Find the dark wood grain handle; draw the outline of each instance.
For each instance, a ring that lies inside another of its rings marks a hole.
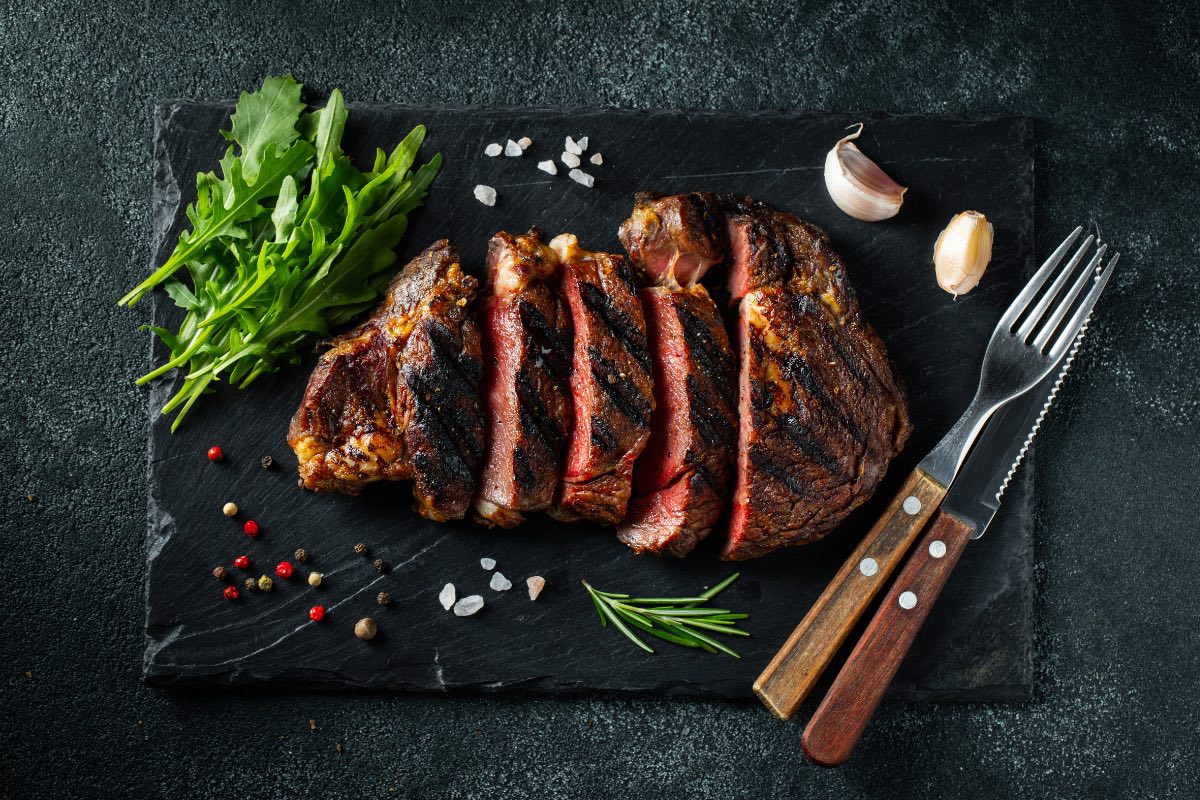
[[[946,489],[918,469],[911,474],[884,514],[870,530],[753,685],[755,693],[773,714],[785,721],[793,716],[825,668],[874,597],[885,583],[944,497]]]
[[[973,526],[944,511],[939,514],[904,567],[806,728],[801,745],[809,758],[819,765],[834,766],[844,763],[850,756],[969,541],[974,530]]]

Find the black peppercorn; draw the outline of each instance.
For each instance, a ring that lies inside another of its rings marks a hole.
[[[367,547],[364,543],[359,543],[354,546],[354,552],[360,555],[367,555],[369,551]]]
[[[308,558],[308,554],[305,548],[298,548],[294,554],[296,560],[302,563],[306,562]]]
[[[383,573],[387,571],[389,567],[386,561],[380,558],[375,560],[373,565],[378,572]]]
[[[271,469],[274,463],[272,456],[268,455],[262,457],[260,464],[263,469]]]
[[[387,606],[392,603],[392,599],[387,592],[379,592],[377,596],[377,603],[383,606]]]
[[[244,586],[246,590],[251,592],[257,590],[257,581],[252,578],[247,578],[244,582]]]
[[[212,575],[218,580],[225,580],[227,576],[227,569],[223,566],[218,566],[213,569]]]

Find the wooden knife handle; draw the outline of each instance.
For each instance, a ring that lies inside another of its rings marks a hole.
[[[755,693],[774,715],[785,720],[792,717],[877,592],[885,583],[945,495],[947,489],[917,468],[909,477],[884,514],[870,530],[753,685]]]
[[[807,726],[802,739],[802,747],[811,761],[824,766],[834,766],[846,762],[858,742],[971,537],[975,527],[942,510],[914,551]]]

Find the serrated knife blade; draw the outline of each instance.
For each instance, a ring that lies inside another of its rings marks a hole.
[[[980,538],[998,511],[1002,497],[1027,454],[1074,361],[1091,319],[1083,326],[1058,370],[998,411],[988,423],[968,455],[960,472],[942,504],[943,511],[954,515],[973,526],[972,540]]]

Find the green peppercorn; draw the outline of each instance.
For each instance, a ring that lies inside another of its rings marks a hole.
[[[264,592],[268,592],[272,590],[273,586],[273,580],[268,576],[264,574],[259,579],[257,584],[259,589]]]

